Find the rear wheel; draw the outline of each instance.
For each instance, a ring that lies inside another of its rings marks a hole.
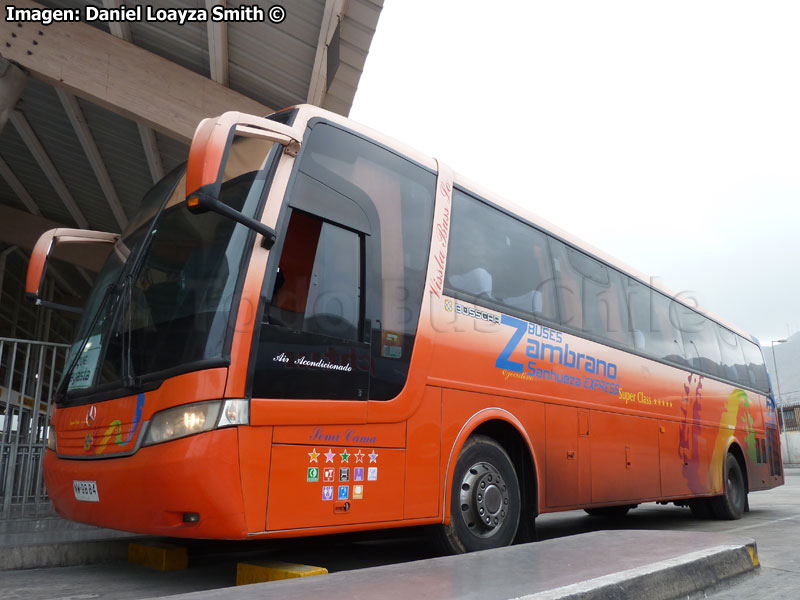
[[[723,482],[724,488],[723,495],[711,498],[711,506],[715,516],[719,519],[733,520],[741,518],[745,510],[747,493],[744,475],[737,458],[729,452],[726,457]]]
[[[446,552],[455,554],[506,546],[511,544],[519,526],[521,510],[521,498],[517,475],[508,454],[497,442],[487,436],[473,435],[466,443],[460,453],[454,472],[451,494],[450,511],[450,524],[441,526],[438,531],[439,539]]]

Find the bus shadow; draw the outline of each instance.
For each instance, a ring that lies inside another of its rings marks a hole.
[[[584,533],[607,530],[703,530],[716,531],[730,529],[729,522],[707,519],[700,519],[694,516],[689,509],[684,507],[652,505],[648,504],[632,510],[626,515],[621,517],[611,517],[591,516],[580,510],[569,511],[561,513],[552,513],[539,516],[536,520],[536,541],[544,541]],[[745,514],[744,519],[758,515],[756,511]]]

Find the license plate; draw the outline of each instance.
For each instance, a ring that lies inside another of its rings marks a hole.
[[[73,480],[73,486],[75,499],[79,501],[92,502],[99,502],[99,498],[96,481],[83,481]]]

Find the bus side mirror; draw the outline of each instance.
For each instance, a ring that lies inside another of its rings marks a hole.
[[[262,139],[283,145],[289,154],[295,156],[298,152],[302,135],[289,126],[256,116],[235,112],[227,112],[214,119],[205,119],[198,126],[193,137],[188,158],[186,176],[186,205],[190,212],[197,214],[210,210],[244,225],[264,236],[263,246],[270,248],[275,241],[275,231],[256,220],[246,216],[219,201],[219,196],[226,164],[229,157],[232,143],[235,136],[250,137]]]
[[[238,211],[221,202],[212,194],[206,193],[201,190],[187,197],[186,204],[188,210],[194,214],[201,214],[208,211],[213,211],[225,217],[240,223],[262,235],[263,239],[262,245],[269,250],[274,243],[276,236],[275,231],[262,223],[244,215]]]
[[[26,298],[40,306],[81,313],[81,309],[51,302],[42,299],[40,295],[42,283],[48,259],[55,247],[61,244],[115,244],[120,236],[119,234],[87,230],[63,228],[57,228],[44,232],[37,241],[31,255],[27,271],[25,291]]]

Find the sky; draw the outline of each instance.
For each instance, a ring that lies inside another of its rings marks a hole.
[[[478,184],[560,226],[759,338],[763,346],[800,329],[800,84],[800,2],[674,1],[556,1],[386,0],[350,116],[443,161]]]

